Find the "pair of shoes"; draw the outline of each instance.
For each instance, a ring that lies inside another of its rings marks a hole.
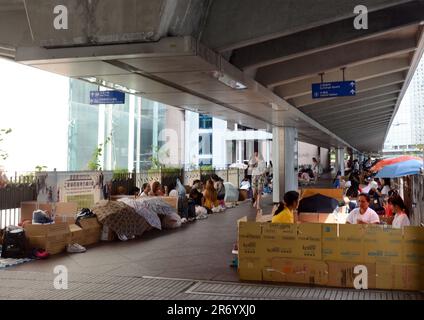
[[[67,247],[67,252],[70,253],[81,253],[86,252],[86,248],[76,243],[72,244],[69,244]]]
[[[186,218],[182,218],[181,221],[182,225],[183,224],[187,223],[188,220]]]
[[[39,260],[46,259],[51,255],[46,251],[43,249],[37,248],[39,249],[34,249],[32,252],[32,258]]]

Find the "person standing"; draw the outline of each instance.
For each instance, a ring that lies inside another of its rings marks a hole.
[[[311,160],[313,160],[313,168],[312,166],[315,181],[316,183],[319,178],[322,172],[320,163],[315,157]]]
[[[380,219],[377,213],[369,207],[370,203],[370,198],[368,194],[363,193],[359,195],[359,208],[354,209],[348,216],[346,222],[348,224],[380,224]]]
[[[264,188],[266,176],[266,164],[262,156],[255,152],[255,161],[256,165],[254,167],[252,171],[252,175],[253,197],[254,201],[253,205],[257,210],[261,210],[260,203],[261,199],[263,190]]]

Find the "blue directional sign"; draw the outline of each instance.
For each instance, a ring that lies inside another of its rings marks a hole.
[[[334,82],[320,83],[312,84],[312,95],[314,99],[325,98],[337,97],[354,96],[356,95],[356,81],[343,81],[341,82]]]
[[[125,93],[118,91],[91,91],[90,94],[90,104],[94,105],[97,104],[125,104]]]

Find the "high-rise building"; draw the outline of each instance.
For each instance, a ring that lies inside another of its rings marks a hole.
[[[424,58],[418,66],[415,74],[407,90],[396,115],[385,142],[383,151],[386,156],[398,155],[408,153],[418,153],[420,148],[424,143]]]

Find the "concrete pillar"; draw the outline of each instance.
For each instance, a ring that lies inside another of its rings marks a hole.
[[[341,171],[341,175],[344,176],[345,174],[344,160],[345,150],[344,148],[337,148],[336,151],[336,164],[335,168],[336,174],[339,170]]]
[[[275,127],[273,130],[272,155],[273,169],[273,201],[278,202],[282,201],[285,193],[289,191],[294,191],[298,190],[298,134],[296,128],[288,127],[279,128]]]

